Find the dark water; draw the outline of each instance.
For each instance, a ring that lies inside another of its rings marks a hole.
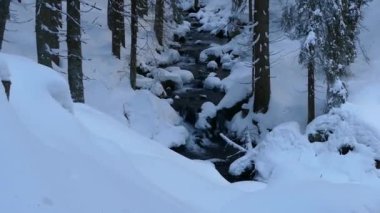
[[[199,32],[197,27],[201,26],[195,18],[187,18],[187,21],[192,23],[191,31],[187,35],[185,39],[181,38],[182,44],[178,50],[182,57],[182,61],[175,65],[193,73],[195,79],[192,83],[185,85],[183,89],[172,91],[168,89],[167,93],[173,100],[173,107],[183,118],[193,135],[186,145],[172,149],[173,150],[191,159],[211,160],[215,165],[217,170],[228,180],[232,182],[242,180],[252,179],[251,174],[245,174],[239,177],[233,177],[228,173],[228,169],[231,163],[236,159],[242,156],[237,150],[229,146],[220,138],[219,133],[226,133],[224,123],[226,119],[224,112],[218,112],[217,117],[209,121],[212,127],[210,130],[198,130],[194,128],[195,123],[197,120],[197,115],[201,110],[201,106],[206,102],[211,102],[216,105],[221,101],[225,94],[223,91],[206,89],[203,86],[203,82],[211,72],[215,72],[220,79],[226,78],[230,72],[222,69],[220,65],[217,70],[207,70],[207,63],[201,63],[199,60],[200,53],[204,50],[210,47],[211,44],[225,44],[229,39],[216,37],[206,32]]]

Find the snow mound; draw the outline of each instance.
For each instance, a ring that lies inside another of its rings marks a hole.
[[[204,88],[209,89],[220,89],[222,88],[222,84],[220,79],[216,76],[216,73],[212,72],[212,74],[211,72],[205,80],[204,83]]]
[[[201,107],[201,111],[202,112],[198,113],[198,119],[195,125],[196,128],[199,129],[206,129],[211,128],[211,126],[208,122],[208,119],[211,119],[215,117],[217,112],[216,106],[213,103],[209,102],[205,102]]]
[[[133,129],[145,136],[158,142],[168,147],[173,147],[185,144],[189,134],[185,128],[181,126],[182,120],[180,116],[172,108],[169,103],[164,100],[160,99],[153,95],[148,91],[141,90],[136,92],[125,104],[125,113],[132,129]]]
[[[216,61],[210,61],[207,65],[207,69],[214,70],[218,69],[218,65]]]
[[[190,83],[194,80],[194,76],[191,71],[180,69],[182,68],[176,67],[166,67],[165,69],[173,74],[179,75],[183,83],[186,84]]]
[[[151,71],[151,74],[156,81],[165,82],[171,81],[171,82],[175,83],[176,90],[183,87],[183,81],[181,75],[178,73],[169,72],[168,70],[160,68],[156,68]]]

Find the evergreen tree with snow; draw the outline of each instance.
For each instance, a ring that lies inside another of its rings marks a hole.
[[[327,110],[338,107],[346,101],[348,95],[346,86],[342,79],[347,73],[347,68],[355,59],[357,55],[356,45],[357,37],[359,31],[358,26],[361,16],[361,11],[364,5],[371,0],[296,0],[294,5],[285,7],[282,21],[285,31],[288,32],[291,38],[302,40],[300,55],[300,63],[308,67],[309,72],[309,122],[312,118],[314,108],[310,105],[315,103],[311,100],[314,95],[314,89],[312,84],[314,84],[314,70],[321,69],[325,74],[327,82]]]

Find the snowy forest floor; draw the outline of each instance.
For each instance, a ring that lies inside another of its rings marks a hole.
[[[248,181],[231,184],[224,180],[209,162],[189,160],[171,151],[166,147],[178,143],[183,144],[188,136],[181,119],[166,100],[159,99],[149,91],[134,91],[130,88],[128,76],[129,44],[124,51],[124,60],[118,60],[111,55],[110,33],[106,25],[106,10],[93,10],[83,15],[84,41],[83,45],[86,97],[86,105],[72,103],[66,82],[62,78],[66,65],[54,68],[61,76],[49,69],[36,64],[34,28],[34,0],[11,3],[12,19],[7,26],[3,53],[0,58],[9,68],[13,84],[10,104],[6,101],[4,93],[0,92],[0,169],[0,212],[243,212],[339,212],[367,212],[376,213],[380,211],[380,173],[367,164],[373,159],[374,152],[365,148],[344,157],[331,151],[335,146],[328,147],[305,145],[306,117],[306,73],[297,61],[299,42],[287,39],[276,24],[279,17],[280,5],[277,1],[272,1],[273,24],[271,28],[273,85],[270,111],[265,117],[267,127],[276,129],[268,137],[268,144],[261,146],[261,162],[258,166],[263,171],[263,182]],[[349,103],[341,109],[349,121],[345,124],[348,131],[366,129],[370,137],[379,138],[380,132],[380,63],[378,30],[380,2],[374,0],[364,12],[363,29],[360,36],[362,46],[371,60],[367,62],[362,54],[351,67],[352,75],[348,78],[349,92]],[[139,40],[140,50],[139,55],[145,62],[173,60],[177,55],[169,50],[160,56],[150,52],[157,47],[152,31],[141,30]],[[246,54],[223,83],[232,88],[238,74],[245,78],[250,71],[248,64],[250,56]],[[325,102],[324,78],[318,77],[318,114],[322,115]],[[213,10],[224,5],[216,0],[208,0],[206,9]],[[248,35],[242,35],[236,47],[240,52],[248,51],[238,45]],[[95,0],[99,7],[106,8],[105,1]],[[125,118],[124,112],[131,116],[128,123]],[[61,52],[66,52],[63,39]],[[142,24],[150,29],[151,25],[147,22]],[[316,153],[321,154],[318,158],[313,158]],[[339,140],[346,140],[341,134]]]

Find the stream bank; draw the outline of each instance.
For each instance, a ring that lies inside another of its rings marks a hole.
[[[229,40],[225,38],[215,36],[207,32],[197,31],[201,25],[197,19],[185,14],[186,20],[191,23],[191,31],[187,33],[186,38],[176,38],[182,44],[178,50],[181,55],[181,61],[175,65],[184,70],[190,71],[194,76],[194,80],[180,89],[176,90],[173,88],[165,88],[168,95],[173,101],[172,106],[183,118],[186,126],[191,133],[191,136],[186,145],[178,147],[172,148],[176,152],[191,159],[206,160],[213,162],[216,168],[224,178],[231,182],[246,180],[252,180],[253,176],[252,172],[245,173],[240,176],[232,176],[229,172],[229,167],[233,161],[241,157],[244,153],[239,152],[236,148],[230,146],[220,137],[220,133],[228,134],[228,131],[225,126],[226,121],[232,118],[230,114],[234,115],[236,112],[228,112],[228,110],[223,110],[218,111],[216,117],[208,121],[212,127],[206,130],[195,128],[198,117],[198,113],[202,112],[202,105],[209,102],[217,106],[226,94],[222,89],[206,89],[204,82],[210,73],[216,73],[216,76],[221,80],[225,78],[229,75],[230,71],[222,69],[220,63],[220,58],[215,59],[219,66],[215,69],[208,68],[207,63],[203,63],[199,59],[201,52],[206,49],[215,44],[220,45],[226,44]],[[229,109],[229,110],[236,111],[236,109]],[[239,106],[237,110],[241,109]]]

